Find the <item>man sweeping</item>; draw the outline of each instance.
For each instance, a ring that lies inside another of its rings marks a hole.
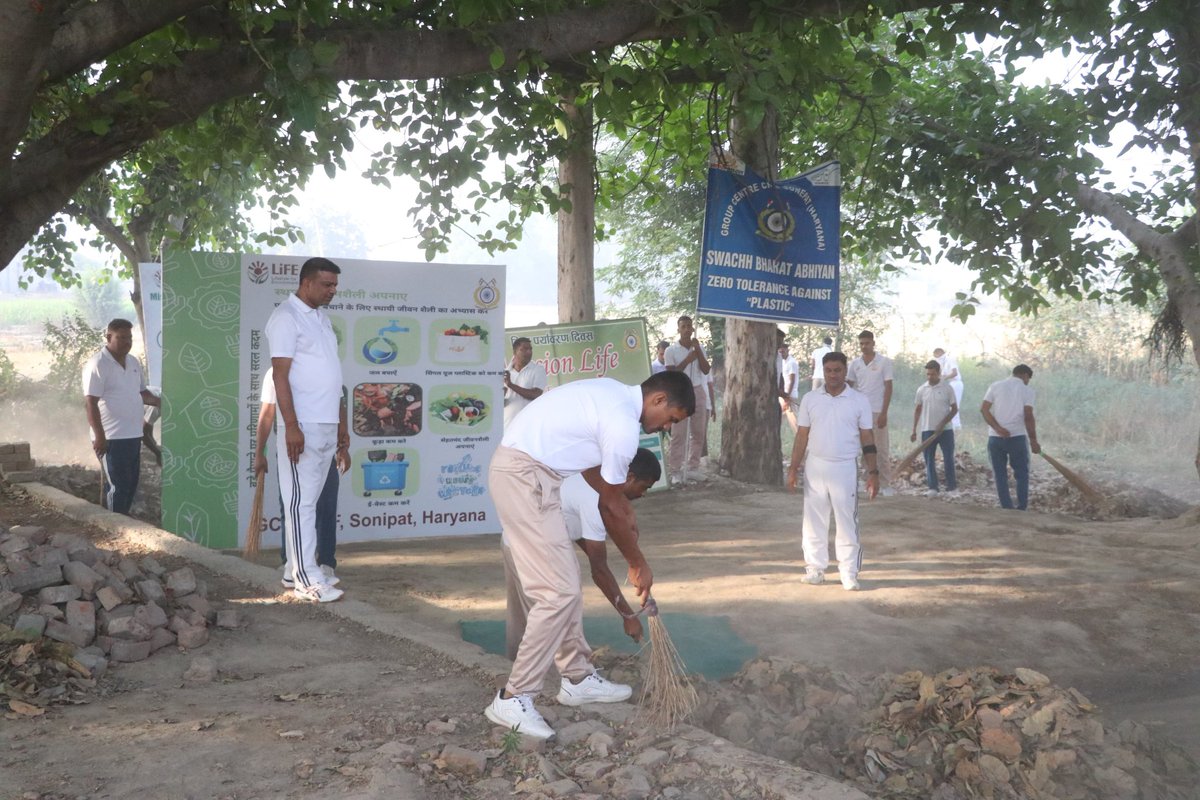
[[[642,605],[649,599],[654,575],[638,547],[638,533],[630,501],[624,492],[629,466],[637,451],[641,430],[650,433],[666,430],[695,413],[696,401],[691,381],[681,372],[666,370],[633,387],[605,378],[572,382],[548,392],[534,401],[507,429],[489,467],[489,487],[520,584],[531,602],[524,633],[508,680],[484,712],[492,722],[544,740],[555,734],[532,703],[552,662],[563,679],[557,699],[566,705],[627,700],[632,688],[600,678],[590,660],[591,652],[582,633],[582,595],[579,566],[561,509],[559,491],[564,478],[580,472],[599,496],[598,507],[606,530],[628,563],[628,577]]]
[[[643,629],[637,614],[623,595],[618,582],[608,565],[606,541],[607,534],[599,509],[599,496],[581,473],[569,477],[563,482],[560,493],[561,506],[568,536],[587,556],[593,582],[622,617],[624,630],[636,643],[641,641]],[[506,656],[514,660],[524,633],[531,601],[524,592],[512,562],[511,549],[502,539],[502,550],[505,562],[506,594]],[[641,498],[662,476],[659,461],[650,450],[639,448],[630,464],[627,479],[621,488],[630,501]]]

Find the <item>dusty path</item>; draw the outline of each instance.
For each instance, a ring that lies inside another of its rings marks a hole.
[[[1057,515],[1012,512],[966,504],[899,496],[861,504],[866,552],[860,594],[845,593],[834,580],[816,588],[800,583],[799,498],[780,491],[758,491],[726,483],[647,497],[636,504],[647,554],[656,574],[656,598],[671,610],[730,616],[735,631],[764,655],[785,657],[856,674],[983,665],[1033,668],[1092,697],[1111,719],[1133,718],[1162,731],[1200,759],[1200,566],[1200,517],[1093,522]],[[460,619],[502,619],[504,597],[496,536],[348,545],[339,550],[339,570],[355,588],[355,596],[450,631]],[[597,591],[586,592],[587,614],[608,614]]]

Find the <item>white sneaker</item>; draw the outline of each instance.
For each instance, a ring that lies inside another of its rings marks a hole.
[[[936,497],[940,494],[938,490],[930,489],[925,492],[925,496],[931,498]]]
[[[556,733],[546,722],[534,706],[532,695],[516,695],[507,699],[503,699],[499,690],[492,702],[485,710],[485,716],[495,724],[514,730],[521,734],[540,739],[548,739]]]
[[[812,585],[819,585],[823,583],[825,579],[824,573],[810,570],[801,578],[802,582]]]
[[[320,583],[314,583],[307,588],[301,587],[297,587],[293,589],[293,595],[298,599],[306,601],[324,603],[336,601],[344,595],[343,591],[334,587]]]
[[[951,490],[945,493],[946,497],[951,499],[958,498],[961,496],[960,492],[957,490]]]
[[[324,578],[324,583],[330,586],[337,586],[340,582],[340,578],[337,577],[333,568],[326,565],[320,565],[320,570]]]
[[[857,579],[855,578],[842,579],[843,588],[847,591],[859,591],[861,587]]]
[[[596,671],[576,683],[572,683],[568,678],[563,677],[561,687],[556,699],[562,705],[577,706],[589,703],[612,703],[626,701],[632,694],[632,687],[608,681],[600,676]]]

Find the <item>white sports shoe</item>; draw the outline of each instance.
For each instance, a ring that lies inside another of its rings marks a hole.
[[[320,565],[320,570],[324,578],[325,583],[330,586],[337,586],[340,582],[340,578],[337,577],[333,568],[326,565]]]
[[[861,590],[860,584],[856,578],[849,578],[841,580],[844,590],[853,592]]]
[[[310,585],[308,588],[300,587],[293,588],[293,595],[298,599],[306,601],[323,603],[336,601],[344,595],[343,591],[334,587],[325,584],[318,583]]]
[[[597,672],[593,672],[576,684],[564,677],[556,699],[562,705],[577,706],[589,703],[612,703],[626,701],[632,694],[632,688],[627,685],[611,682],[601,677]]]
[[[812,585],[819,585],[823,583],[825,579],[824,573],[815,571],[807,571],[805,575],[801,579],[802,582]]]
[[[495,724],[515,730],[519,733],[540,739],[548,739],[556,733],[546,722],[534,706],[532,695],[515,695],[507,700],[501,697],[499,690],[492,702],[485,710],[485,716]]]
[[[925,492],[925,496],[931,498],[939,496],[939,490],[930,489]]]

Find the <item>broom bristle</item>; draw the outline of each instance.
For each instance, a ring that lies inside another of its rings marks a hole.
[[[648,618],[649,636],[649,655],[644,673],[637,717],[657,727],[672,730],[691,715],[699,704],[699,697],[688,676],[686,668],[660,617],[656,612]]]
[[[254,559],[259,553],[261,542],[263,494],[265,481],[260,477],[257,483],[251,509],[246,537],[246,541],[243,551],[243,557],[247,559]]]

